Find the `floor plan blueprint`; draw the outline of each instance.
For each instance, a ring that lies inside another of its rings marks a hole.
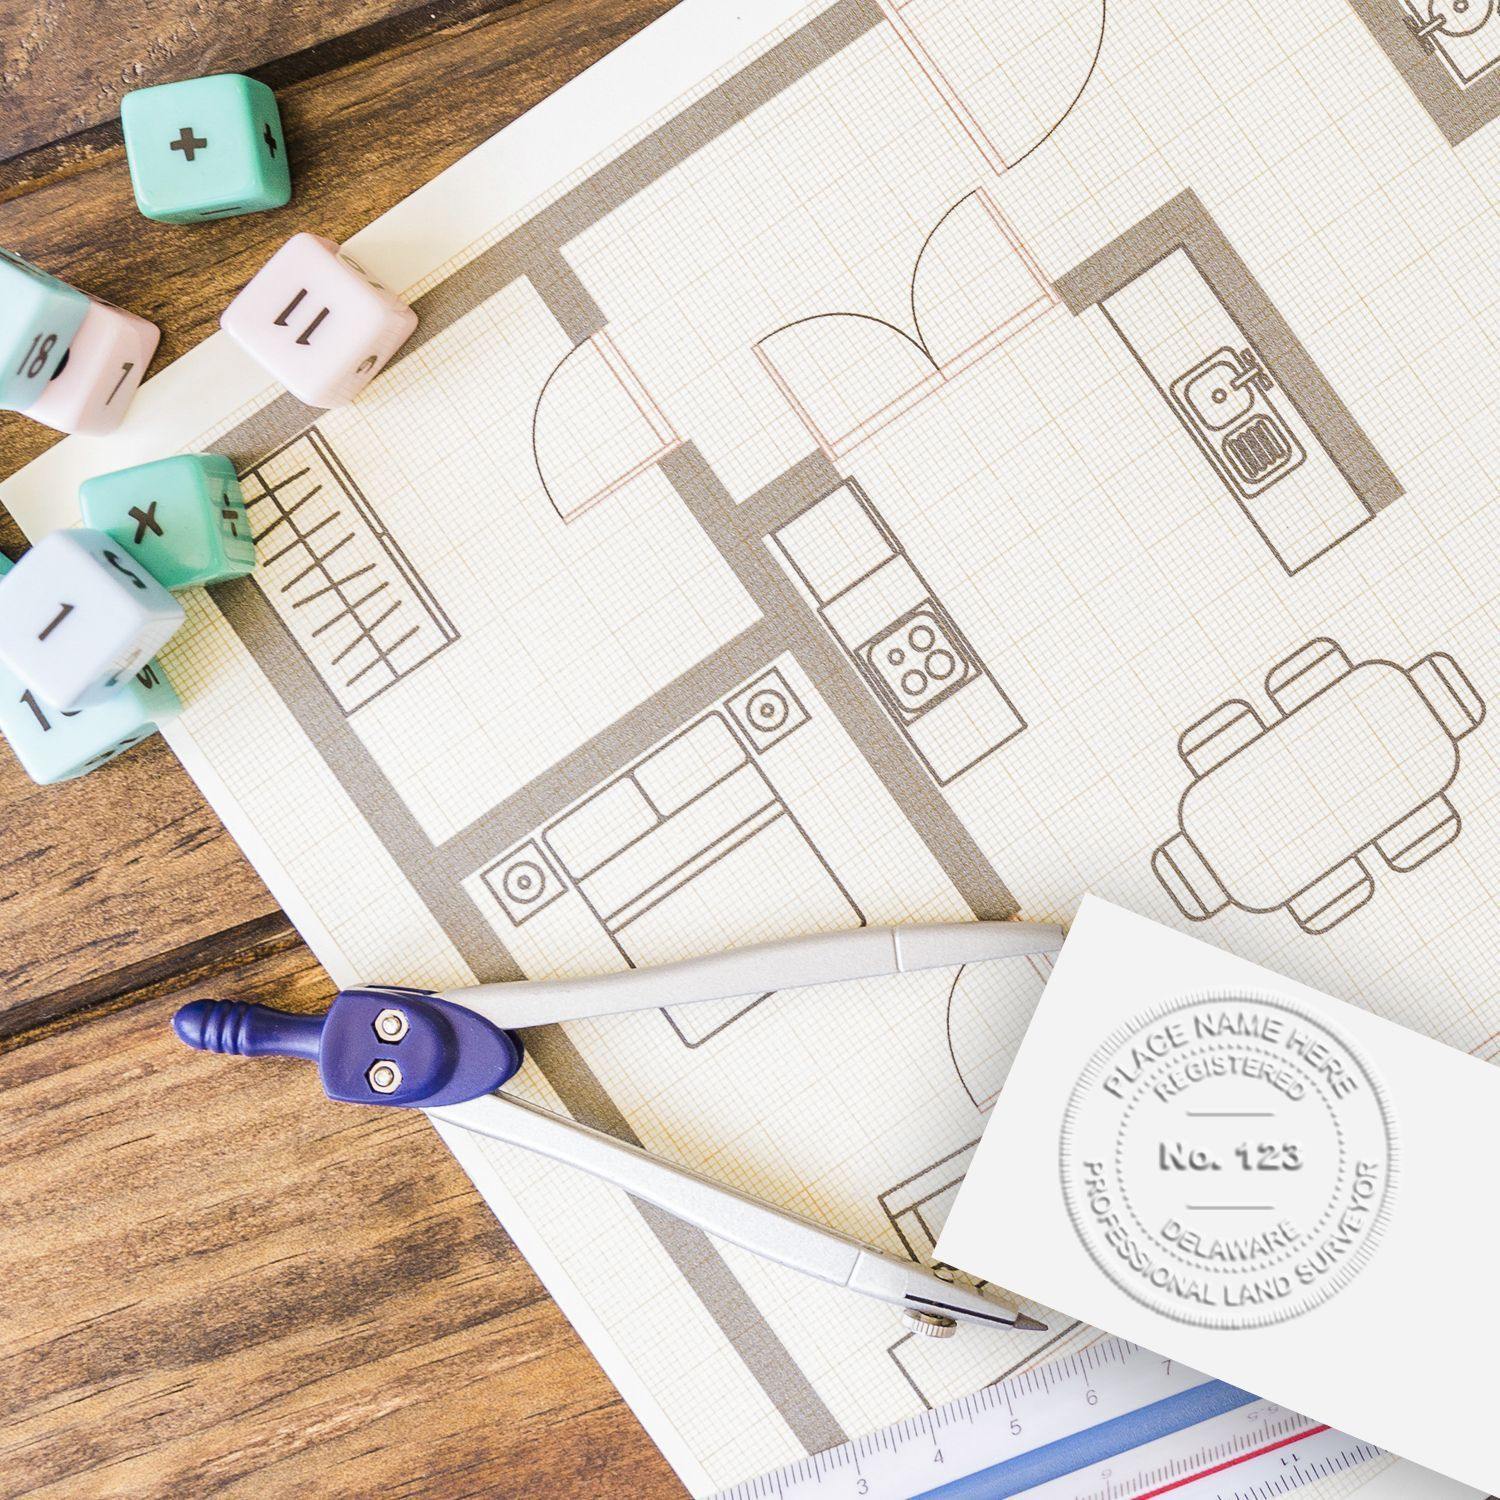
[[[146,387],[122,444],[228,453],[243,474],[262,565],[252,577],[188,598],[189,625],[163,660],[187,707],[170,739],[337,980],[430,985],[599,972],[817,928],[973,917],[1066,920],[1088,889],[1492,1060],[1500,1030],[1500,751],[1485,709],[1500,692],[1500,125],[1447,132],[1363,15],[1382,6],[1405,31],[1403,0],[1327,0],[1270,8],[992,0],[776,0],[728,22],[716,0],[693,0],[357,237],[358,254],[410,298],[421,324],[405,351],[353,406],[309,411],[215,338]],[[927,1255],[1046,977],[1045,965],[1021,962],[553,1027],[527,1036],[531,1098],[902,1253]],[[890,1317],[503,1146],[449,1142],[691,1487],[702,1493],[935,1404],[1096,1336],[1059,1310],[1031,1308],[1050,1332],[914,1339]],[[132,460],[68,442],[6,484],[3,498],[33,532],[65,522],[76,477]],[[1285,804],[1264,805],[1274,756],[1304,777]]]

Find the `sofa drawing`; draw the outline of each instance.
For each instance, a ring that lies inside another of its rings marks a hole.
[[[1179,803],[1179,828],[1152,855],[1154,873],[1186,917],[1201,922],[1232,905],[1257,914],[1286,908],[1305,932],[1324,933],[1369,901],[1375,889],[1370,864],[1376,855],[1393,871],[1411,871],[1454,841],[1460,831],[1460,816],[1447,795],[1459,771],[1459,741],[1481,724],[1486,706],[1452,656],[1433,652],[1408,669],[1381,659],[1354,664],[1338,643],[1322,637],[1309,643],[1269,671],[1265,692],[1280,715],[1268,724],[1246,700],[1230,700],[1195,723],[1180,738],[1179,751],[1193,777]]]

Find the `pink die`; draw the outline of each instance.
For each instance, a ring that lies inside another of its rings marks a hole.
[[[65,433],[106,434],[119,426],[155,352],[160,336],[158,327],[146,320],[105,302],[90,298],[88,309],[62,363],[38,399],[25,409],[26,416]]]
[[[306,232],[294,235],[271,258],[223,313],[220,325],[306,405],[328,407],[350,402],[413,333],[418,320],[411,308],[369,276],[332,241]]]

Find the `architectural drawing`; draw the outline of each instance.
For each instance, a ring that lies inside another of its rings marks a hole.
[[[1067,0],[1060,5],[1010,10],[998,26],[975,25],[963,8],[941,0],[881,0],[892,25],[994,171],[1003,172],[1019,165],[1050,138],[1082,97],[1095,71],[1105,41],[1107,0]]]
[[[1039,955],[1001,975],[994,966],[964,966],[955,975],[947,997],[946,1025],[949,1051],[956,1074],[977,1113],[986,1113],[998,1096],[1025,1033],[1027,1023],[1053,967],[1051,955]]]
[[[1458,145],[1500,115],[1500,10],[1494,0],[1348,0],[1412,92],[1453,147]]]
[[[538,398],[532,425],[533,456],[545,493],[562,520],[569,521],[630,482],[677,446],[677,436],[603,329],[571,350],[553,370]]]
[[[860,485],[851,477],[771,534],[777,549],[816,607],[820,619],[844,649],[877,698],[940,785],[951,782],[1022,731],[1026,724],[909,558]]]
[[[457,638],[457,632],[316,426],[245,470],[240,477],[260,563],[253,577],[344,712],[351,714],[424,665]]]
[[[229,454],[245,477],[263,568],[199,597],[165,664],[187,707],[171,739],[264,858],[267,879],[339,981],[449,986],[640,966],[803,927],[1015,916],[1064,921],[1088,888],[1179,925],[1213,912],[1247,955],[1485,1056],[1500,1028],[1492,981],[1500,895],[1495,758],[1477,723],[1500,675],[1496,482],[1500,347],[1486,265],[1494,214],[1466,150],[1433,150],[1420,79],[1476,106],[1494,72],[1465,85],[1407,29],[1400,0],[1371,0],[1402,34],[1408,91],[1339,0],[1175,28],[1160,8],[1077,0],[1020,11],[997,0],[763,0],[731,49],[715,0],[684,0],[654,34],[698,26],[689,60],[637,72],[651,99],[609,134],[584,105],[545,164],[503,135],[370,234],[366,259],[408,268],[418,332],[359,402],[320,414],[273,390],[232,409],[201,372],[212,345],[164,375],[154,442]],[[1046,967],[974,968],[530,1031],[525,1096],[790,1208],[923,1257],[1017,1048]],[[461,1159],[701,1492],[938,1403],[1092,1335],[1056,1311],[1045,1339],[903,1337],[889,1319],[598,1186],[491,1145],[458,1142]],[[1203,708],[1311,640],[1272,674],[1270,705]],[[17,480],[55,499],[61,448]],[[1287,905],[1295,923],[1241,915]]]
[[[923,1263],[933,1264],[936,1241],[977,1147],[977,1138],[881,1194],[880,1204],[907,1253]],[[886,1354],[925,1408],[935,1406],[952,1380],[952,1346],[908,1333],[891,1340]],[[1041,1359],[1055,1358],[1084,1346],[1098,1335],[1088,1325],[1036,1308],[1037,1315],[1052,1318],[1047,1335],[1028,1348],[995,1350],[995,1362],[984,1380],[986,1384],[1034,1366]]]
[[[519,926],[571,889],[631,968],[669,960],[687,909],[695,926],[707,911],[711,920],[743,920],[752,904],[754,937],[767,941],[806,930],[863,926],[865,917],[761,767],[760,756],[810,719],[783,675],[773,669],[593,792],[526,842],[480,872],[510,923]],[[663,1012],[685,1046],[700,1047],[770,996],[673,1008]]]
[[[830,460],[841,458],[1058,304],[1056,298],[985,189],[975,189],[948,209],[923,242],[911,274],[909,330],[866,312],[828,312],[801,318],[766,335],[754,345],[763,366]]]
[[[902,1181],[880,1195],[880,1205],[912,1259],[931,1263],[938,1236],[978,1143],[977,1137],[922,1171]]]
[[[1193,778],[1179,805],[1179,829],[1152,857],[1156,875],[1184,915],[1198,922],[1233,904],[1253,913],[1286,908],[1306,933],[1322,934],[1358,910],[1374,893],[1374,879],[1363,855],[1372,850],[1394,872],[1412,871],[1457,839],[1462,824],[1447,793],[1459,773],[1458,741],[1480,725],[1485,705],[1452,656],[1434,652],[1408,669],[1380,659],[1354,664],[1337,642],[1318,638],[1270,670],[1265,691],[1281,717],[1268,724],[1244,699],[1226,702],[1183,732],[1178,748]]]
[[[1348,536],[1403,493],[1401,487],[1193,192],[1187,190],[1058,281],[1058,290],[1074,313],[1097,307],[1288,573],[1296,573]]]

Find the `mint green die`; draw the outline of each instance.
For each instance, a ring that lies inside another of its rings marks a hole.
[[[106,532],[164,587],[175,590],[221,582],[249,574],[255,563],[255,550],[240,486],[232,464],[220,455],[187,453],[90,478],[79,489],[80,506],[84,526]]]
[[[51,379],[57,374],[90,305],[88,297],[10,252],[0,250],[0,409],[25,410],[45,392]]]
[[[132,184],[139,211],[150,219],[173,224],[241,215],[280,207],[291,199],[291,181],[280,117],[273,91],[260,82],[239,74],[219,74],[131,91],[122,100],[121,119]]]
[[[160,725],[180,712],[180,701],[157,661],[152,660],[102,703],[63,713],[36,697],[11,672],[0,666],[0,730],[29,776],[39,784],[51,784],[85,775],[155,733]],[[0,577],[14,565],[0,555]]]

